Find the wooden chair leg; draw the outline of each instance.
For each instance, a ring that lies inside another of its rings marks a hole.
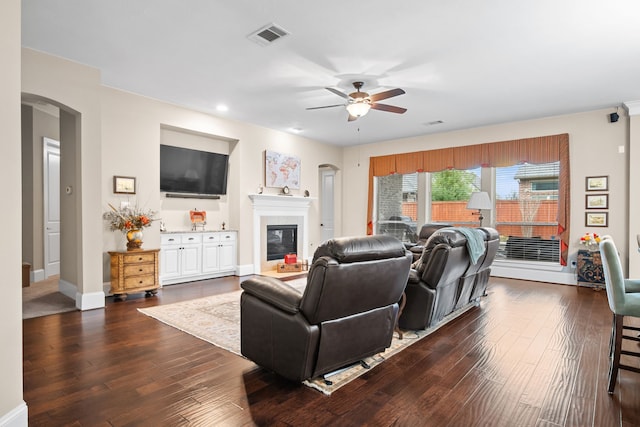
[[[610,365],[609,374],[608,393],[612,394],[614,391],[620,365],[620,359],[623,334],[623,324],[624,316],[614,314],[613,317],[612,334],[610,342]]]

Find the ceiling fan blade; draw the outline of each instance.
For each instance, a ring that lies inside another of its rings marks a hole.
[[[376,94],[370,95],[370,98],[372,102],[374,102],[385,99],[393,97],[400,95],[405,94],[405,90],[397,88],[395,89],[394,89],[383,92]]]
[[[370,108],[383,111],[396,113],[401,114],[405,113],[408,110],[405,108],[377,103],[373,103]]]
[[[346,99],[350,99],[349,95],[338,90],[330,87],[326,87],[326,89],[335,94]]]
[[[348,122],[354,121],[358,119],[358,117],[356,116],[354,116],[350,114],[348,116]]]
[[[328,108],[339,107],[343,107],[346,105],[344,104],[337,104],[333,105],[324,106],[316,107],[311,107],[305,109],[307,110],[312,110]]]

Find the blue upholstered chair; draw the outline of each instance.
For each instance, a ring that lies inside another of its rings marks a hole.
[[[605,278],[606,289],[609,306],[613,314],[613,320],[612,333],[610,341],[610,359],[608,393],[613,393],[617,379],[619,368],[640,373],[640,369],[636,367],[620,364],[621,355],[640,357],[640,352],[622,350],[622,339],[640,342],[640,338],[633,336],[624,335],[624,330],[640,331],[640,327],[624,326],[624,316],[640,317],[640,292],[628,292],[626,284],[628,280],[624,278],[623,272],[617,249],[612,239],[604,239],[599,244]]]

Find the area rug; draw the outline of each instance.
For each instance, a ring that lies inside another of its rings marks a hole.
[[[142,313],[155,319],[233,353],[242,356],[240,350],[240,297],[242,290],[233,292],[171,304],[137,309]],[[385,351],[364,360],[365,365],[358,363],[334,373],[324,378],[320,378],[304,381],[306,385],[328,395],[337,390],[399,352],[433,332],[452,319],[461,315],[472,306],[462,310],[447,318],[436,327],[418,331],[405,331],[401,340],[395,333],[390,347]],[[289,281],[286,283],[302,292],[306,283],[306,278]]]

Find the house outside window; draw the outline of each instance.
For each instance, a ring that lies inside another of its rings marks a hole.
[[[417,242],[417,173],[412,174],[394,174],[376,178],[377,186],[376,205],[375,209],[376,215],[376,219],[375,234],[384,234],[391,235],[404,242]]]

